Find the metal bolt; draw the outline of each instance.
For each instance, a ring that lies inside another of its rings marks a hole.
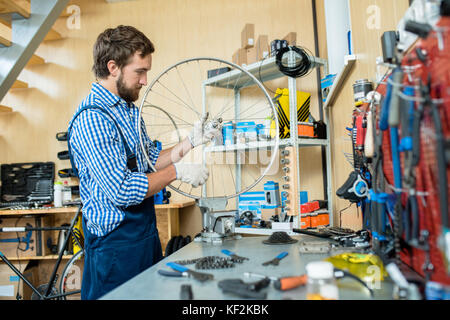
[[[283,171],[286,173],[288,173],[290,170],[290,168],[288,167],[283,167]]]
[[[280,163],[281,161],[281,164],[289,164],[290,162],[290,160],[288,159],[281,159]]]
[[[289,181],[290,177],[289,179],[289,176],[283,176],[283,178],[285,181]]]
[[[290,185],[289,184],[285,184],[281,187],[284,189],[289,189],[290,187]]]

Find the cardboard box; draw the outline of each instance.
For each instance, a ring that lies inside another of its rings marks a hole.
[[[245,48],[241,48],[237,50],[236,50],[232,57],[232,62],[238,65],[242,66],[243,64],[247,64],[247,53]]]
[[[259,35],[257,39],[255,47],[256,47],[257,61],[261,60],[267,57],[270,53],[270,49],[268,41],[268,36],[266,35]]]
[[[256,62],[257,62],[257,51],[256,47],[251,47],[253,48],[246,49],[246,65],[250,65]]]
[[[317,222],[318,226],[328,226],[329,224],[329,214],[328,212],[324,212],[322,213],[318,213],[317,218]]]
[[[302,122],[298,124],[298,136],[301,137],[308,137],[313,138],[315,137],[314,130],[314,124],[312,123]]]
[[[300,224],[300,228],[303,229],[311,228],[311,218],[309,214],[301,214]]]
[[[289,46],[295,46],[296,44],[296,32],[290,32],[281,40],[285,40],[287,41]]]
[[[241,33],[241,48],[247,49],[255,46],[255,25],[253,24],[246,24],[243,29]]]
[[[18,290],[21,295],[23,295],[23,286],[24,286],[23,282],[11,268],[5,263],[1,262],[0,265],[0,300],[16,300],[16,297]],[[23,272],[27,264],[25,260],[20,262],[11,262],[20,272]]]
[[[44,241],[43,232],[39,231],[31,231],[27,232],[0,232],[0,251],[8,258],[26,257],[39,256],[43,256]],[[10,227],[26,227],[27,225],[33,227],[42,227],[42,217],[28,217],[16,218],[2,217],[0,225],[1,228]],[[16,240],[20,238],[20,243]]]
[[[279,208],[261,208],[261,220],[265,221],[269,221],[271,217],[275,215],[279,215],[281,213],[281,209]]]

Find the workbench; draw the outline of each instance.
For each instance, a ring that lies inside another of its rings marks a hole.
[[[243,237],[239,239],[226,240],[222,245],[193,241],[151,267],[110,292],[103,296],[100,300],[180,300],[180,289],[182,284],[191,284],[194,300],[226,300],[243,299],[238,296],[229,294],[224,294],[218,286],[218,281],[226,279],[241,279],[245,282],[255,282],[262,279],[253,277],[249,278],[244,276],[245,271],[268,276],[282,277],[287,276],[297,276],[305,273],[305,267],[307,263],[327,258],[326,254],[299,253],[299,242],[304,241],[319,241],[316,237],[305,235],[291,236],[299,241],[293,244],[273,245],[262,244],[262,241],[268,239],[268,236]],[[220,256],[227,257],[220,250],[228,249],[237,255],[250,258],[242,263],[236,263],[234,267],[226,269],[202,270],[196,270],[193,264],[185,266],[196,271],[212,273],[215,279],[203,283],[191,278],[177,278],[163,276],[157,273],[158,269],[173,270],[166,266],[167,262],[193,259],[208,256]],[[345,278],[338,281],[340,300],[367,300],[371,299],[369,291],[356,281],[350,278]],[[306,300],[306,287],[301,287],[287,291],[277,291],[271,283],[268,287],[262,290],[267,292],[267,300]],[[381,283],[380,289],[374,289],[374,300],[392,300],[393,284],[388,278]],[[283,251],[288,251],[288,256],[281,260],[278,266],[263,266],[262,263],[274,258]]]

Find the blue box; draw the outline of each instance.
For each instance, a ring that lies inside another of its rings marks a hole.
[[[267,206],[281,207],[281,204],[279,188],[279,184],[273,181],[269,181],[264,184],[265,201]]]
[[[308,195],[307,191],[300,191],[300,204],[303,204],[308,202]]]

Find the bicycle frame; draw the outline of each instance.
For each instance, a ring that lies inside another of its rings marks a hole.
[[[47,284],[47,289],[45,294],[40,293],[38,289],[26,279],[22,273],[8,260],[0,250],[0,258],[22,279],[26,285],[27,285],[38,295],[40,299],[44,300],[48,300],[58,298],[65,296],[76,294],[81,292],[81,290],[78,290],[61,294],[50,296],[50,292],[54,286],[54,282],[57,276],[57,271],[61,263],[64,252],[64,249],[67,245],[71,235],[73,235],[73,228],[81,211],[82,205],[80,205],[77,212],[72,220],[69,228],[65,227],[52,227],[30,228],[26,228],[26,231],[37,231],[60,230],[69,230],[64,240],[64,243],[60,251],[52,273],[50,278]],[[75,236],[76,241],[78,242]]]

